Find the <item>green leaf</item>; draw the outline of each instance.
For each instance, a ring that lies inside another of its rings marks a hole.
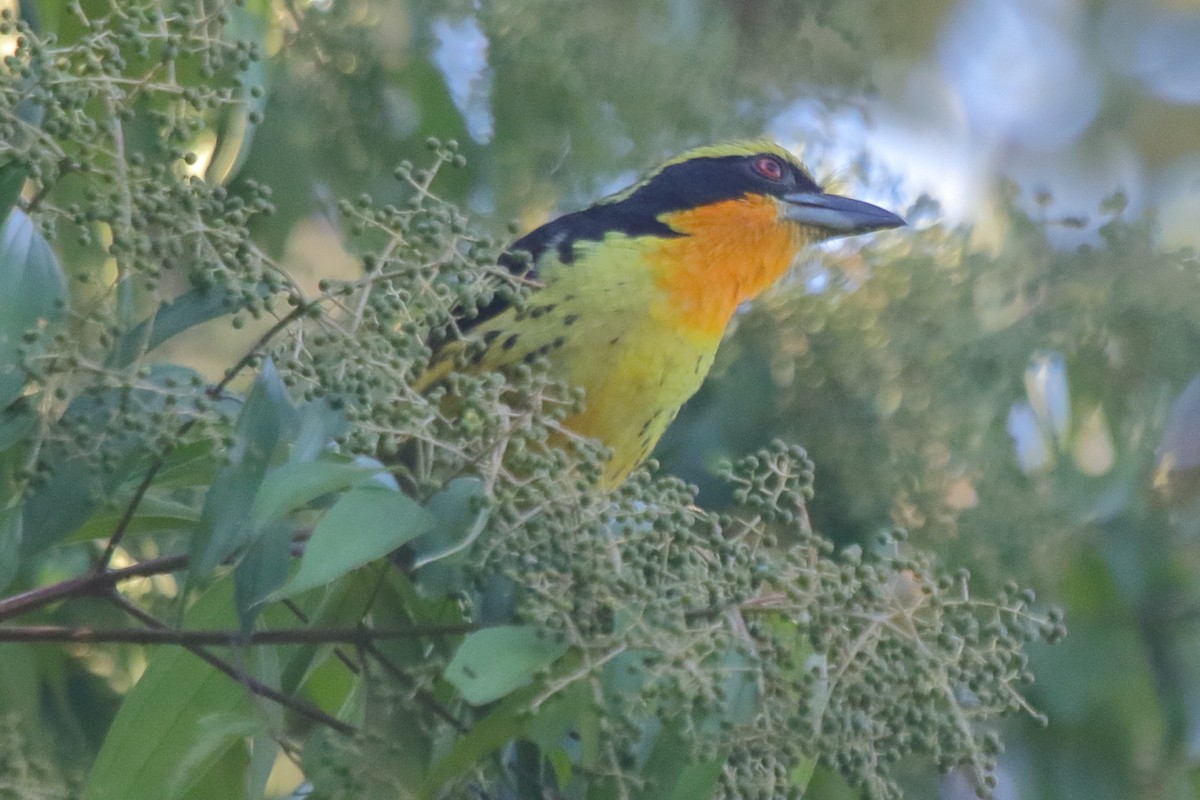
[[[181,764],[185,763],[196,742],[198,726],[203,718],[215,714],[253,715],[255,707],[244,688],[184,648],[158,648],[138,683],[128,692],[98,754],[82,796],[82,800],[173,800],[192,787],[185,783],[173,794],[166,792]],[[186,622],[188,628],[225,628],[234,624],[231,581],[222,581],[206,592],[188,612]]]
[[[265,59],[254,59],[242,73],[238,93],[239,102],[225,107],[217,124],[219,134],[217,144],[204,177],[211,184],[225,184],[237,174],[248,156],[257,124],[251,119],[264,111],[268,100],[269,76]],[[276,17],[268,0],[249,0],[231,8],[230,21],[224,33],[232,41],[252,41],[265,49],[272,22]]]
[[[156,477],[155,482],[156,487],[208,487],[214,480],[219,466],[223,465],[223,457],[217,455],[217,450],[213,441],[206,439],[176,447],[169,455],[166,462]]]
[[[719,712],[720,720],[715,719],[705,720],[706,725],[712,725],[714,735],[720,722],[736,725],[745,725],[752,722],[758,711],[759,696],[755,670],[747,656],[731,648],[721,659],[721,670],[723,674],[720,685],[724,700]]]
[[[567,651],[568,646],[561,638],[532,627],[520,626],[498,626],[474,632],[465,638],[444,671],[444,678],[455,686],[466,701],[473,705],[480,705],[494,701],[530,683],[537,672],[551,664]]]
[[[478,477],[459,477],[451,481],[425,504],[436,521],[433,529],[413,542],[414,563],[421,565],[417,573],[418,586],[428,596],[446,596],[462,590],[465,585],[459,558],[455,558],[455,547],[469,538],[484,512],[475,506],[476,500],[483,496],[483,483]]]
[[[524,735],[529,719],[528,705],[531,698],[519,693],[507,698],[489,711],[486,717],[474,723],[466,733],[456,738],[448,751],[432,765],[426,774],[420,797],[436,797],[446,783],[460,776],[467,775],[482,758]]]
[[[185,531],[194,529],[200,521],[200,510],[191,505],[149,493],[143,499],[127,528],[127,534],[156,533],[171,531]],[[110,536],[125,512],[125,502],[119,502],[116,507],[100,509],[86,520],[66,541],[71,542],[83,541]]]
[[[338,501],[321,519],[309,540],[298,572],[282,591],[281,596],[289,596],[332,582],[358,567],[384,556],[429,529],[433,522],[432,516],[407,496],[384,487],[366,486],[353,489]]]
[[[347,488],[362,481],[371,479],[378,469],[349,464],[318,461],[306,463],[287,463],[267,473],[255,498],[251,513],[252,525],[258,527],[283,517],[290,512],[303,507],[318,497]]]
[[[237,309],[236,301],[229,293],[217,288],[207,289],[194,289],[159,307],[153,315],[124,333],[115,343],[109,354],[108,366],[118,368],[130,365],[145,353],[155,348],[176,335],[195,326],[232,312]]]
[[[113,488],[111,484],[119,484],[131,469],[123,464],[112,473],[103,474],[81,459],[72,459],[57,464],[52,477],[30,495],[25,504],[26,534],[22,542],[22,556],[27,557],[63,540],[85,523],[94,511],[100,498]]]
[[[38,667],[43,667],[32,645],[12,643],[0,644],[0,661],[4,666],[4,679],[0,683],[0,715],[14,714],[22,719],[33,721],[39,719],[39,707],[41,694],[45,689],[42,682],[47,677]]]
[[[175,770],[167,791],[168,795],[178,796],[183,794],[183,787],[195,785],[200,777],[218,763],[232,749],[245,750],[244,740],[262,732],[264,725],[263,720],[235,711],[224,711],[207,715],[199,719],[194,735],[194,740],[185,757]]]
[[[206,574],[225,558],[251,543],[256,532],[250,521],[251,511],[270,464],[280,446],[295,426],[296,414],[287,397],[285,388],[272,362],[268,359],[255,383],[239,417],[235,431],[235,442],[228,455],[230,465],[221,470],[207,494],[202,515],[204,526],[193,542],[191,574]]]
[[[294,462],[306,462],[316,460],[329,449],[331,439],[343,432],[348,431],[350,426],[344,415],[330,407],[326,401],[316,401],[305,404],[300,410],[299,428],[289,459]],[[382,464],[377,464],[378,471],[386,471]]]
[[[242,629],[246,631],[251,630],[261,608],[261,602],[286,582],[291,560],[292,527],[282,520],[276,520],[255,531],[253,540],[234,571],[235,593],[235,603]]]
[[[262,730],[253,738],[252,742],[250,762],[246,771],[246,778],[247,793],[249,800],[263,800],[266,796],[266,788],[278,757],[282,749],[270,730]]]
[[[7,406],[22,393],[26,378],[20,363],[20,350],[23,335],[29,330],[39,328],[63,316],[67,298],[66,279],[55,255],[28,215],[14,208],[0,232],[0,408]]]
[[[6,222],[10,213],[18,200],[27,176],[27,170],[23,167],[13,163],[8,163],[0,167],[0,226]]]
[[[640,775],[647,780],[644,792],[634,796],[648,800],[700,800],[713,796],[725,759],[725,753],[716,758],[699,762],[693,761],[693,747],[679,732],[675,723],[663,725]]]
[[[246,747],[240,742],[228,741],[216,759],[206,764],[204,770],[194,775],[190,789],[184,794],[178,797],[178,800],[212,800],[216,798],[223,800],[249,800],[245,776],[250,764]]]
[[[4,591],[17,575],[21,564],[20,553],[22,543],[23,525],[22,506],[16,505],[8,508],[0,509],[0,592]]]
[[[34,430],[38,423],[38,417],[29,410],[26,403],[19,402],[0,410],[0,452],[4,451],[21,441]]]
[[[600,727],[601,713],[597,707],[592,685],[585,681],[578,681],[541,704],[536,713],[528,715],[523,736],[536,744],[553,767],[559,786],[565,787],[570,780],[575,764],[592,765],[597,763],[605,736]]]
[[[358,625],[362,620],[364,611],[379,584],[378,576],[372,572],[360,570],[352,573],[344,580],[338,582],[324,591],[312,593],[309,597],[294,598],[297,604],[304,609],[311,627],[341,627]],[[324,708],[336,708],[345,697],[339,692],[336,699],[321,696],[320,691],[314,692],[307,682],[311,672],[318,670],[332,651],[327,645],[307,643],[288,648],[286,660],[281,669],[281,687],[288,692],[295,692],[302,684],[308,696]],[[347,667],[333,658],[337,671],[348,673]]]

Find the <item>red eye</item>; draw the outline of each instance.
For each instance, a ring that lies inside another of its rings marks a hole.
[[[783,176],[783,166],[777,159],[767,156],[760,156],[755,160],[754,165],[755,170],[763,177],[773,181],[780,180]]]

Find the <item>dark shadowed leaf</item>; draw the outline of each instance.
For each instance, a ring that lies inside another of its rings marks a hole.
[[[141,447],[143,443],[132,438],[124,444],[114,467],[105,469],[94,459],[85,455],[73,456],[58,463],[48,481],[41,485],[27,500],[25,512],[27,534],[23,546],[23,554],[29,555],[59,542],[76,532],[95,515],[102,501],[116,500],[117,512],[113,523],[123,512],[122,500],[131,496],[136,484],[149,466],[149,461]],[[155,365],[142,381],[147,385],[129,392],[118,387],[93,395],[80,395],[71,404],[65,416],[75,425],[102,428],[117,416],[132,413],[132,408],[142,413],[165,410],[164,395],[155,387],[188,386],[197,375],[191,369],[174,365]],[[201,445],[186,447],[180,457],[195,457],[197,452],[210,453]],[[111,530],[93,533],[100,536],[112,534]],[[172,454],[168,464],[178,465]],[[145,529],[139,519],[135,529]]]
[[[27,331],[40,328],[62,317],[67,299],[66,279],[55,255],[28,215],[18,209],[13,209],[0,232],[0,408],[5,407],[21,394],[26,378],[19,362],[19,351],[23,336]]]
[[[18,200],[27,175],[26,168],[11,163],[0,166],[0,226],[6,222],[9,214]]]
[[[23,439],[34,429],[38,422],[38,417],[33,413],[22,403],[16,403],[0,411],[0,453]]]
[[[16,576],[20,563],[20,555],[23,526],[22,508],[18,505],[0,510],[0,591],[4,590]]]
[[[433,764],[425,778],[426,784],[420,796],[427,797],[436,796],[443,784],[458,775],[465,774],[485,756],[522,737],[531,718],[528,707],[533,689],[511,695],[490,709],[486,717],[476,723],[462,736],[455,740],[452,747]]]

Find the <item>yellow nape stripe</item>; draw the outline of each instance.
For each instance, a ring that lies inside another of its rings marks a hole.
[[[654,174],[669,166],[700,158],[721,158],[735,156],[748,156],[764,153],[776,155],[797,166],[803,168],[794,154],[773,141],[765,139],[726,142],[694,148],[661,164]]]

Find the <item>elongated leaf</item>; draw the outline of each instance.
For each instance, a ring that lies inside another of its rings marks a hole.
[[[196,742],[199,721],[210,714],[254,714],[254,707],[243,687],[184,649],[164,647],[156,651],[141,679],[126,696],[97,757],[82,796],[84,800],[172,800],[191,787],[185,784],[177,787],[180,794],[166,793],[179,767],[186,762]],[[222,581],[207,592],[187,613],[188,627],[224,628],[234,624],[231,581]]]
[[[55,255],[28,215],[18,209],[13,209],[0,232],[0,408],[5,407],[21,394],[26,380],[19,361],[19,350],[23,334],[62,317],[67,299],[66,279]]]
[[[450,749],[430,767],[425,778],[425,784],[420,794],[421,797],[435,797],[444,784],[458,776],[468,774],[481,759],[512,741],[523,737],[531,717],[528,710],[532,689],[510,695],[489,711],[486,717],[474,723],[466,733],[456,739]]]
[[[37,416],[27,408],[25,403],[18,402],[4,409],[0,409],[0,452],[6,450],[22,440],[35,428],[38,422]]]
[[[356,625],[361,622],[366,605],[379,583],[378,576],[364,571],[350,573],[346,580],[340,581],[326,591],[313,593],[312,597],[295,598],[296,603],[304,608],[313,627],[343,627]],[[307,682],[310,672],[319,668],[323,658],[328,657],[330,649],[324,644],[300,644],[288,649],[288,660],[281,666],[281,685],[285,691],[294,692],[303,684],[308,696],[324,708],[335,708],[346,698],[338,691],[336,702],[329,702],[329,697],[322,697],[320,690],[314,691]],[[339,680],[350,672],[342,662],[333,659]]]
[[[11,162],[0,167],[0,225],[4,224],[18,199],[27,176],[27,170]]]
[[[120,368],[131,364],[144,353],[153,349],[174,336],[193,327],[237,310],[233,297],[218,288],[208,289],[194,289],[159,307],[153,315],[126,332],[118,339],[110,352],[108,360],[109,366]]]
[[[245,738],[253,736],[261,732],[264,726],[263,720],[235,711],[210,713],[199,719],[194,735],[194,741],[183,761],[177,766],[166,793],[170,795],[180,795],[182,787],[198,783],[197,778],[217,764],[233,746],[240,746]]]
[[[461,557],[456,558],[455,547],[467,539],[477,522],[480,512],[473,504],[483,493],[483,482],[477,477],[461,477],[453,480],[427,502],[426,506],[436,521],[432,530],[412,543],[417,564],[423,564],[417,574],[418,585],[423,593],[432,596],[447,596],[464,588],[465,582],[460,565]]]
[[[22,509],[18,504],[7,508],[0,508],[0,592],[3,592],[16,576],[21,563],[20,557],[23,529],[23,520]]]
[[[255,531],[253,540],[234,571],[236,609],[242,629],[250,631],[261,609],[260,602],[286,582],[291,560],[292,527],[283,520],[276,520]]]
[[[299,571],[283,590],[282,595],[289,596],[332,582],[358,567],[384,556],[429,529],[433,522],[432,516],[407,496],[383,487],[366,486],[353,489],[337,502],[317,525],[307,545]]]
[[[251,512],[273,456],[295,426],[296,412],[289,402],[281,380],[272,363],[267,361],[253,387],[237,422],[234,445],[229,454],[230,464],[218,474],[207,495],[202,516],[204,527],[193,542],[191,571],[195,574],[206,574],[225,558],[251,543],[255,530],[251,522]]]
[[[530,683],[537,672],[551,664],[567,651],[568,645],[560,638],[535,628],[523,626],[498,626],[477,631],[467,636],[444,671],[444,678],[457,688],[466,701],[474,705],[480,705],[494,701]]]
[[[235,176],[248,156],[257,125],[254,121],[265,108],[268,99],[269,75],[265,60],[250,61],[240,78],[239,103],[225,108],[218,123],[219,138],[205,175],[207,181],[214,184],[225,184]],[[269,0],[249,0],[231,8],[231,19],[225,33],[233,41],[249,40],[265,47],[275,15]]]
[[[126,531],[131,534],[171,531],[184,531],[194,529],[200,522],[200,510],[190,505],[151,494],[144,497]],[[66,540],[74,542],[110,536],[126,510],[122,503],[115,507],[103,509],[94,514]]]

